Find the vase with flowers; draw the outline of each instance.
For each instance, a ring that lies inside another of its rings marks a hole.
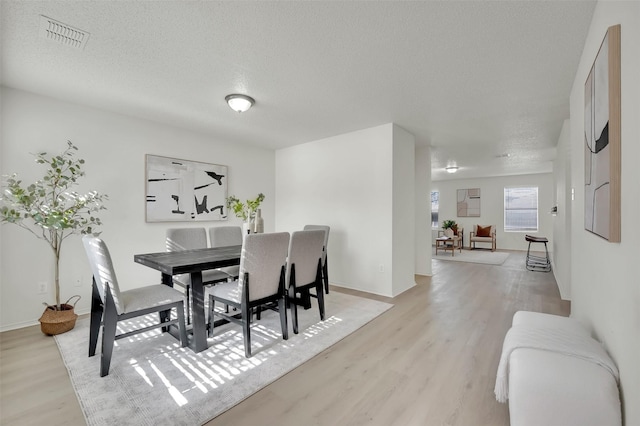
[[[243,233],[245,234],[255,232],[255,222],[256,214],[262,202],[265,198],[264,193],[259,193],[255,199],[249,199],[244,202],[240,201],[237,197],[233,196],[234,195],[227,197],[226,201],[227,209],[235,214],[235,216],[243,220]]]

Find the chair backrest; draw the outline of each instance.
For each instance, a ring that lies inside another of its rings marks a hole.
[[[239,226],[220,226],[218,227],[213,227],[209,228],[209,234],[211,247],[221,247],[237,245],[243,245],[243,239],[242,228]]]
[[[305,225],[303,230],[324,230],[325,232],[324,241],[323,252],[322,261],[324,265],[326,259],[328,247],[328,241],[329,237],[330,227],[325,225]]]
[[[204,227],[199,228],[171,228],[166,230],[166,251],[171,252],[185,250],[207,248],[207,242],[206,231]]]
[[[85,235],[82,239],[83,243],[92,271],[98,289],[103,303],[105,303],[106,286],[108,286],[114,301],[118,315],[124,313],[124,301],[122,300],[118,283],[109,251],[104,241],[99,238],[89,235]]]
[[[289,286],[291,275],[292,265],[295,265],[295,279],[296,285],[301,286],[314,282],[316,279],[318,260],[322,260],[325,235],[325,230],[304,230],[295,232],[291,235],[287,263],[287,287]]]
[[[244,239],[240,263],[239,287],[241,292],[244,284],[245,273],[248,273],[249,300],[252,301],[278,294],[282,269],[285,264],[288,251],[290,235],[287,231],[278,233],[248,234]]]

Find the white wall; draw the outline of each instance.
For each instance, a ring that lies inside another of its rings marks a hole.
[[[566,119],[563,124],[557,147],[557,155],[554,162],[555,204],[558,211],[553,221],[553,236],[552,263],[553,271],[562,299],[571,300],[571,206],[571,189],[569,185],[571,181],[571,164],[570,121]]]
[[[640,231],[638,211],[640,211],[640,170],[637,163],[640,158],[640,52],[638,48],[640,40],[640,2],[622,2],[602,1],[597,4],[575,79],[570,98],[571,138],[571,186],[575,188],[575,198],[571,211],[571,238],[572,252],[571,277],[572,315],[593,328],[594,336],[602,341],[619,368],[621,377],[620,384],[626,425],[640,425],[640,281],[638,277],[638,262],[640,251]],[[589,72],[608,27],[621,24],[621,61],[622,185],[622,235],[620,243],[610,243],[584,229],[584,156],[583,152],[584,106],[584,83]]]
[[[391,294],[395,296],[414,286],[416,281],[414,276],[415,268],[416,232],[415,185],[415,137],[394,123],[392,130],[393,156],[392,173],[393,182],[391,203],[392,211],[392,290]]]
[[[497,249],[518,250],[527,250],[528,244],[524,239],[525,232],[504,232],[504,187],[538,186],[538,214],[539,229],[538,233],[529,231],[525,234],[544,236],[549,239],[548,248],[551,252],[553,245],[553,218],[549,212],[555,203],[553,184],[553,177],[551,173],[543,174],[521,175],[502,177],[433,181],[432,190],[439,191],[439,223],[451,218],[464,227],[464,246],[469,247],[469,233],[473,231],[473,225],[495,225],[497,229],[496,235]],[[481,198],[481,217],[457,217],[456,198],[458,189],[468,189],[471,188],[480,188]],[[490,247],[486,243],[477,247]],[[543,247],[535,247],[536,251]]]
[[[426,146],[417,146],[415,150],[415,197],[416,211],[415,230],[416,250],[415,269],[416,274],[431,276],[432,274],[431,211],[430,195],[431,191],[431,170],[430,147]]]
[[[393,257],[394,250],[400,250],[414,258],[413,248],[393,247],[393,220],[394,154],[404,155],[404,148],[395,149],[393,138],[393,123],[299,145],[276,151],[276,230],[291,231],[302,228],[307,223],[324,224],[331,226],[328,252],[330,282],[344,287],[394,297],[393,282],[395,268]],[[412,185],[407,191],[413,195],[414,189]],[[408,273],[413,274],[414,269],[412,264]],[[397,176],[402,181],[406,181],[407,177]]]
[[[159,282],[159,273],[133,262],[133,255],[137,253],[164,251],[165,229],[177,226],[211,226],[241,222],[234,218],[226,222],[168,223],[145,223],[145,153],[229,165],[229,194],[234,194],[242,199],[253,198],[261,191],[267,196],[262,208],[266,231],[273,231],[274,225],[275,185],[275,151],[240,146],[178,128],[81,106],[2,87],[1,92],[1,116],[2,126],[0,160],[3,173],[18,173],[24,182],[36,181],[44,171],[29,153],[44,151],[55,153],[64,150],[68,139],[79,147],[79,157],[86,159],[86,177],[78,191],[96,190],[109,195],[107,209],[100,216],[104,223],[102,236],[110,247],[121,285],[124,290],[153,282]],[[37,239],[24,230],[12,225],[2,225],[0,272],[0,331],[35,324],[43,309],[42,302],[54,302],[53,288],[50,295],[38,295],[36,288],[38,282],[47,280],[52,288],[53,258],[46,243]],[[73,236],[64,243],[61,264],[61,293],[64,298],[79,293],[83,298],[77,306],[80,312],[88,312],[91,286],[91,276],[80,238]]]

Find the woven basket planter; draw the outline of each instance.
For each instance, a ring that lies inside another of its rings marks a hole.
[[[68,301],[61,305],[62,310],[57,310],[51,306],[47,306],[39,320],[41,324],[41,331],[47,335],[55,335],[67,332],[74,328],[78,316],[74,311],[75,305],[80,298],[81,297],[76,295],[71,297]],[[68,304],[73,298],[77,298],[73,304]]]

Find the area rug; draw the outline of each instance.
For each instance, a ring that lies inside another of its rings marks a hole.
[[[326,321],[320,321],[316,302],[310,310],[298,309],[300,334],[293,335],[289,321],[289,340],[282,341],[278,314],[272,311],[263,312],[262,320],[253,322],[251,331],[253,356],[247,360],[244,355],[243,337],[240,325],[228,324],[215,328],[215,337],[208,339],[209,349],[197,354],[186,348],[181,348],[175,338],[158,330],[132,336],[116,341],[109,375],[103,378],[99,376],[100,353],[88,358],[89,318],[79,320],[73,330],[55,337],[88,425],[200,425],[212,419],[355,331],[394,305],[332,291],[325,297]],[[132,320],[122,329],[134,326],[139,320]]]
[[[508,257],[509,253],[496,251],[492,252],[488,250],[469,250],[463,249],[460,253],[457,249],[452,257],[451,252],[452,251],[438,250],[438,255],[435,254],[435,247],[432,253],[432,259],[451,261],[477,263],[495,265],[502,265]]]

